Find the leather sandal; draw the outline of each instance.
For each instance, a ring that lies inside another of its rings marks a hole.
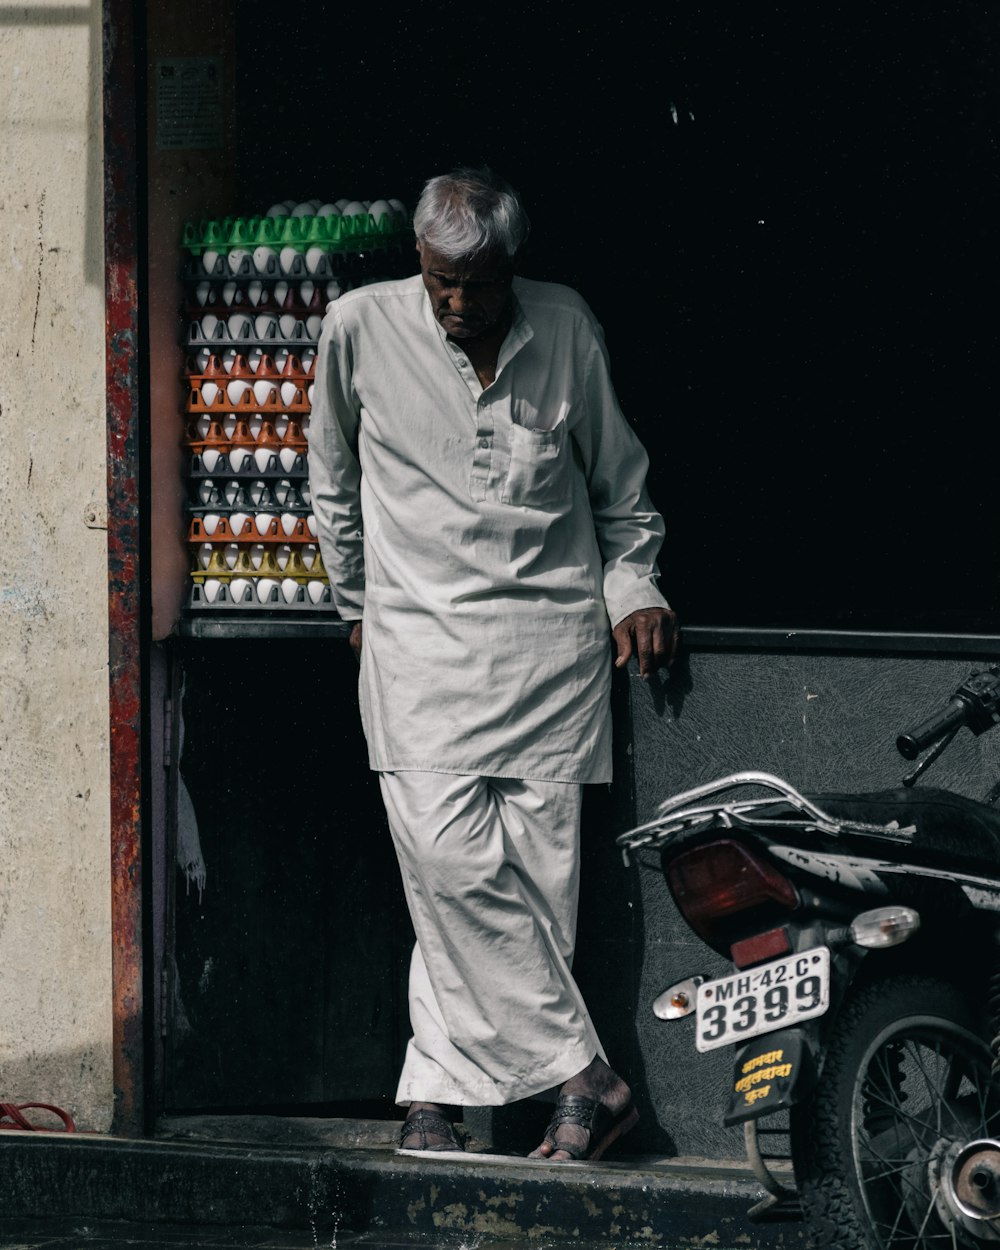
[[[458,1137],[453,1124],[437,1113],[425,1109],[414,1112],[407,1116],[401,1127],[400,1134],[400,1150],[407,1152],[443,1152],[464,1151],[464,1146]],[[404,1141],[415,1133],[419,1135],[420,1145],[416,1147],[403,1147]],[[428,1145],[428,1134],[445,1138],[448,1144]]]
[[[569,1155],[570,1159],[596,1161],[601,1158],[609,1146],[637,1123],[639,1114],[632,1102],[615,1116],[601,1101],[581,1095],[568,1094],[559,1096],[555,1110],[545,1132],[544,1141],[550,1143],[555,1150]],[[556,1135],[562,1125],[572,1125],[582,1127],[590,1135],[587,1145],[581,1148],[559,1142]]]

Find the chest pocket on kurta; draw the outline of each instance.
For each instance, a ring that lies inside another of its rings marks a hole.
[[[504,503],[539,508],[555,507],[565,502],[570,492],[571,459],[566,421],[562,421],[553,430],[528,429],[516,424],[510,426],[511,454],[507,477],[501,497]]]

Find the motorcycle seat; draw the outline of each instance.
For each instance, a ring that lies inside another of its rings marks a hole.
[[[858,794],[823,793],[808,796],[819,808],[840,819],[886,825],[895,820],[902,827],[913,825],[915,830],[905,857],[926,866],[940,865],[977,873],[1000,866],[1000,811],[951,791],[937,788],[901,788],[893,790]],[[885,854],[886,841],[877,835],[857,834],[858,843],[869,842],[873,852]]]

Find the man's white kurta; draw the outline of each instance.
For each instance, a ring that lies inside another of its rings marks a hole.
[[[640,608],[667,606],[654,583],[663,527],[645,492],[647,457],[620,410],[613,390],[601,330],[581,296],[563,286],[515,278],[513,323],[499,354],[496,380],[484,390],[460,345],[447,339],[419,277],[358,288],[328,306],[320,339],[310,438],[310,482],[319,540],[337,608],[346,621],[365,621],[359,699],[372,767],[380,771],[423,771],[568,782],[604,782],[611,778],[609,627]]]

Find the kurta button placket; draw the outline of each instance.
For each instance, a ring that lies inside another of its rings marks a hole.
[[[473,460],[473,467],[470,482],[470,494],[473,499],[486,500],[491,467],[492,444],[493,438],[493,416],[491,403],[481,393],[476,402],[477,417],[476,441]]]

